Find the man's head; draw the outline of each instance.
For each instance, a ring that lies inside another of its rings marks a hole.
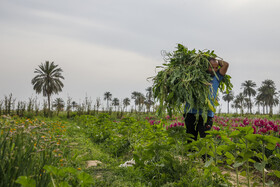
[[[217,72],[218,70],[219,65],[217,60],[214,58],[210,58],[209,60],[210,64],[207,71],[209,73],[210,73],[213,77],[214,73],[213,71]]]

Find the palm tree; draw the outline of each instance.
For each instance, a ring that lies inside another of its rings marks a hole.
[[[112,105],[115,106],[115,110],[116,112],[116,107],[119,106],[120,102],[119,104],[119,99],[118,98],[114,98],[112,101]]]
[[[244,93],[239,93],[236,97],[237,102],[239,103],[239,107],[241,108],[239,108],[241,112],[242,115],[244,111],[243,112],[244,101],[245,103],[245,98],[243,94]]]
[[[98,115],[99,108],[101,105],[101,101],[99,96],[97,99],[96,97],[96,103],[97,113]]]
[[[252,113],[252,105],[251,96],[255,96],[256,94],[256,90],[253,88],[256,87],[256,83],[251,80],[248,80],[241,84],[241,87],[243,87],[243,93],[245,96],[249,96],[248,106],[249,108],[250,113]]]
[[[148,111],[149,113],[150,111],[150,107],[154,104],[153,97],[153,92],[152,87],[149,87],[145,90],[147,91],[146,96],[145,104]]]
[[[139,92],[137,96],[136,103],[138,106],[138,111],[140,112],[142,109],[146,98],[145,97],[142,93]]]
[[[263,100],[261,95],[259,94],[258,94],[255,99],[255,103],[258,107],[258,113],[260,113],[260,106],[264,107],[263,108],[263,114],[265,114],[265,105],[264,100]]]
[[[79,105],[74,101],[71,102],[72,107],[72,111],[74,111],[74,109]]]
[[[233,92],[231,91],[229,91],[229,93],[224,92],[223,94],[225,95],[222,97],[224,101],[225,101],[229,104],[227,106],[228,110],[228,114],[229,112],[229,106],[230,100],[231,102],[234,98]]]
[[[150,111],[151,106],[155,103],[151,100],[147,100],[147,98],[144,102],[145,105],[147,109],[147,112],[151,112]]]
[[[132,91],[131,99],[134,99],[135,106],[135,110],[136,112],[137,100],[137,99],[140,93],[136,91],[134,91],[133,93]]]
[[[49,61],[47,61],[43,64],[39,65],[39,69],[36,68],[34,72],[35,73],[37,74],[32,80],[31,82],[36,93],[39,94],[43,91],[43,96],[48,98],[48,109],[50,114],[50,98],[52,94],[57,94],[62,91],[63,86],[64,86],[61,80],[61,79],[65,79],[64,78],[61,73],[64,71],[56,65],[55,66],[54,62],[49,63]]]
[[[53,103],[53,107],[55,107],[57,112],[57,117],[59,113],[59,111],[63,111],[65,105],[63,99],[61,98],[56,98]]]
[[[233,100],[233,105],[232,103],[231,107],[236,109],[236,113],[238,113],[238,109],[242,110],[241,109],[241,108],[239,100],[236,98]]]
[[[104,100],[107,101],[107,111],[109,111],[109,101],[113,100],[112,99],[112,94],[109,92],[105,92],[104,95]]]
[[[126,97],[123,101],[124,109],[126,108],[126,112],[127,110],[127,106],[130,105],[130,99]]]
[[[244,102],[245,100],[244,104],[245,108],[249,109],[247,111],[247,113],[251,113],[250,110],[250,105],[251,107],[250,103],[250,99],[248,98],[244,98]]]
[[[70,118],[70,114],[72,106],[71,104],[72,98],[69,96],[68,95],[66,108],[67,114],[67,118]]]
[[[258,96],[259,100],[263,101],[266,108],[266,112],[268,109],[267,110],[268,106],[270,110],[270,115],[274,114],[273,113],[273,106],[277,106],[279,102],[279,98],[278,100],[277,95],[275,84],[274,81],[268,79],[268,80],[263,81],[261,86],[258,90],[259,92],[257,98]]]

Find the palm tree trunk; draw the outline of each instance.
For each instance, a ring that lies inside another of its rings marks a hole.
[[[50,94],[47,95],[48,99],[48,116],[50,116]]]
[[[228,104],[228,108],[227,106],[228,110],[228,115],[229,113],[229,101]]]
[[[107,101],[107,113],[109,111],[109,107],[108,98]]]
[[[249,102],[250,114],[252,113],[252,107],[251,98],[249,94]]]
[[[273,105],[271,105],[270,108],[270,112],[269,113],[271,117],[273,114]]]

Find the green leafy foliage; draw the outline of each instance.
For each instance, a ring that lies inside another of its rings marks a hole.
[[[21,184],[22,187],[36,187],[36,183],[34,179],[29,178],[26,176],[20,176],[16,181],[16,183]]]
[[[159,67],[163,68],[153,79],[153,90],[155,98],[159,101],[160,105],[157,113],[161,115],[167,108],[169,115],[176,111],[180,111],[181,107],[186,102],[190,103],[190,108],[202,109],[204,118],[205,117],[208,109],[214,111],[214,104],[215,102],[213,97],[209,98],[210,92],[209,85],[210,87],[211,75],[207,71],[210,65],[209,58],[217,58],[217,56],[214,52],[209,50],[205,51],[196,51],[195,49],[191,50],[178,43],[177,50],[171,53],[166,53],[166,63]],[[225,88],[228,91],[232,89],[232,85],[230,82],[230,76],[226,75],[222,81],[219,87],[220,91],[224,91]]]
[[[84,172],[78,171],[71,167],[68,167],[60,168],[49,165],[47,165],[43,167],[49,175],[50,175],[52,180],[51,181],[49,184],[51,186],[57,186],[56,184],[60,184],[58,185],[59,187],[78,186],[83,186],[81,187],[88,186],[93,186],[95,182],[92,176]]]

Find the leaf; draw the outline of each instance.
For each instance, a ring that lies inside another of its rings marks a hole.
[[[206,168],[210,166],[214,161],[213,157],[211,157],[210,160],[209,160],[205,163],[204,167],[206,167]]]
[[[242,176],[246,177],[247,173],[246,175],[246,171],[243,171],[239,174]]]
[[[77,173],[77,170],[71,167],[67,167],[60,170],[64,171],[62,172],[75,174]]]
[[[249,150],[245,152],[243,156],[243,159],[244,161],[250,158],[254,155],[254,152],[250,150]]]
[[[275,144],[269,143],[268,143],[266,147],[266,148],[270,150],[274,150],[275,148]]]
[[[274,175],[279,178],[280,178],[280,171],[276,170],[275,170],[271,172],[267,175]]]
[[[215,109],[211,103],[209,99],[207,99],[207,103],[210,110],[214,112],[215,112]]]
[[[230,165],[233,163],[235,158],[231,153],[227,152],[226,151],[225,156],[229,159],[226,159],[226,162]]]
[[[254,166],[258,171],[263,172],[261,171],[265,168],[265,164],[257,162],[256,163],[255,161]]]
[[[71,187],[71,185],[70,185],[66,182],[65,181],[60,183],[59,182],[59,187]]]
[[[265,183],[266,186],[274,186],[274,182],[270,180],[268,183]]]
[[[240,133],[240,131],[236,130],[232,132],[231,133],[229,136],[230,137],[235,137],[239,135]]]
[[[237,168],[243,165],[245,163],[243,162],[235,162],[233,166],[235,168]]]
[[[35,180],[30,178],[26,176],[19,176],[16,181],[16,183],[20,184],[24,187],[36,187],[36,183]]]
[[[44,168],[45,169],[47,173],[51,173],[55,175],[59,175],[58,174],[59,169],[53,166],[49,165],[45,165]]]
[[[77,176],[78,180],[79,178],[80,184],[93,184],[94,182],[94,181],[92,177],[92,176],[84,172],[82,172]]]
[[[245,137],[245,139],[249,140],[247,141],[255,142],[257,138],[257,135],[259,134],[247,134]]]

